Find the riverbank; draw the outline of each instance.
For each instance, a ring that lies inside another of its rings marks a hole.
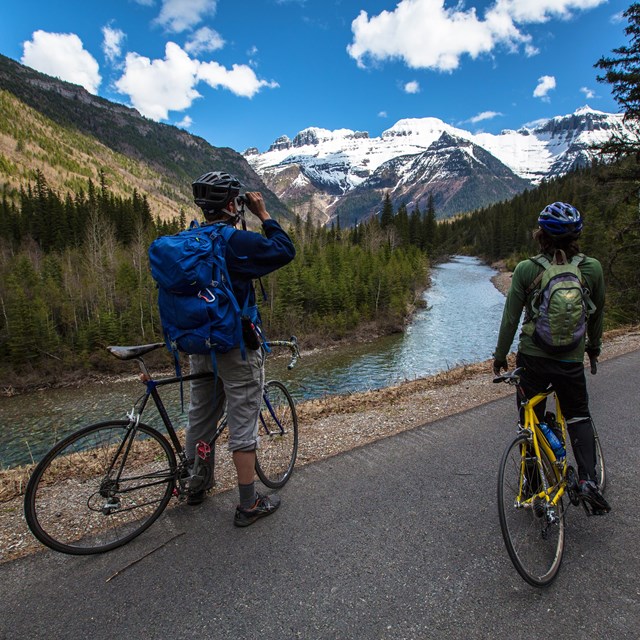
[[[491,281],[498,290],[506,296],[511,285],[512,273],[511,271],[507,270],[504,261],[499,261],[489,265],[498,272],[491,279]]]
[[[307,401],[297,404],[300,428],[297,467],[323,459],[461,412],[493,400],[514,394],[509,385],[491,384],[491,359],[483,362],[460,367],[432,376],[381,389]],[[27,529],[22,510],[22,496],[31,468],[24,468],[0,472],[0,563],[15,559],[42,549]],[[640,325],[605,333],[601,361],[640,349]],[[216,486],[212,495],[235,488],[235,475],[231,458],[224,449],[219,449],[216,455]],[[178,504],[175,508],[188,508]],[[512,354],[509,363],[514,364]]]

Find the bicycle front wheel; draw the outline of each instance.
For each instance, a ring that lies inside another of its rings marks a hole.
[[[263,396],[263,400],[258,423],[258,444],[256,462],[256,471],[263,484],[270,488],[280,488],[287,482],[293,471],[297,454],[298,444],[298,422],[294,401],[286,388],[281,382],[273,380],[266,383]]]
[[[501,529],[508,553],[515,567],[524,580],[535,586],[545,586],[552,582],[559,571],[563,555],[565,536],[564,505],[561,498],[555,505],[551,505],[543,496],[544,488],[537,459],[530,452],[530,442],[526,435],[517,436],[506,450],[501,461],[498,478],[498,506]],[[543,451],[540,451],[543,474],[550,489],[549,496],[555,494],[561,479],[560,474]]]
[[[88,426],[59,442],[40,462],[30,478],[25,495],[25,516],[29,527],[38,540],[50,548],[63,553],[81,555],[105,552],[125,544],[144,531],[158,518],[169,502],[175,485],[176,457],[165,437],[153,429],[141,423],[133,429],[128,421],[113,421]]]

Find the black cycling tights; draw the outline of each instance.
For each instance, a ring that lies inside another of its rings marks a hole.
[[[578,468],[579,479],[589,479],[596,480],[595,470],[596,462],[594,434],[590,416],[586,383],[583,364],[578,362],[566,362],[518,353],[516,360],[517,366],[525,368],[521,375],[521,384],[526,396],[530,398],[543,391],[551,384],[557,393],[568,428],[570,440]],[[542,419],[545,409],[543,402],[536,409],[537,418]]]

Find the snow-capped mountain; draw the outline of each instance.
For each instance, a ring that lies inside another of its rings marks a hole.
[[[433,196],[434,207],[441,217],[487,205],[497,201],[508,199],[530,186],[530,182],[517,176],[503,163],[484,149],[470,141],[445,131],[421,153],[401,156],[384,162],[367,179],[340,198],[331,208],[332,216],[339,216],[342,224],[348,225],[366,217],[380,208],[381,193],[389,191],[395,203],[405,202],[409,208],[418,206],[423,212],[426,208],[429,196]]]
[[[279,137],[264,154],[255,149],[244,151],[246,159],[269,186],[282,200],[303,216],[311,210],[325,222],[339,214],[344,221],[361,218],[378,210],[383,192],[389,191],[396,206],[404,201],[409,206],[422,206],[429,194],[434,196],[438,216],[442,217],[488,204],[509,197],[545,179],[561,175],[575,168],[587,165],[597,154],[590,146],[603,142],[615,134],[623,134],[629,130],[621,114],[608,114],[584,107],[572,114],[561,116],[497,134],[482,133],[476,134],[451,126],[436,118],[402,119],[378,137],[369,137],[368,133],[342,129],[333,131],[311,127],[300,132],[292,140],[285,136]]]

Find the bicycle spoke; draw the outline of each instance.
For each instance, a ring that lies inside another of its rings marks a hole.
[[[175,475],[175,456],[165,439],[152,429],[140,424],[122,447],[128,423],[115,422],[96,425],[84,429],[63,441],[50,452],[35,470],[25,495],[25,511],[28,523],[34,534],[45,544],[58,551],[75,554],[87,554],[109,550],[127,542],[147,528],[162,512],[172,495]]]

